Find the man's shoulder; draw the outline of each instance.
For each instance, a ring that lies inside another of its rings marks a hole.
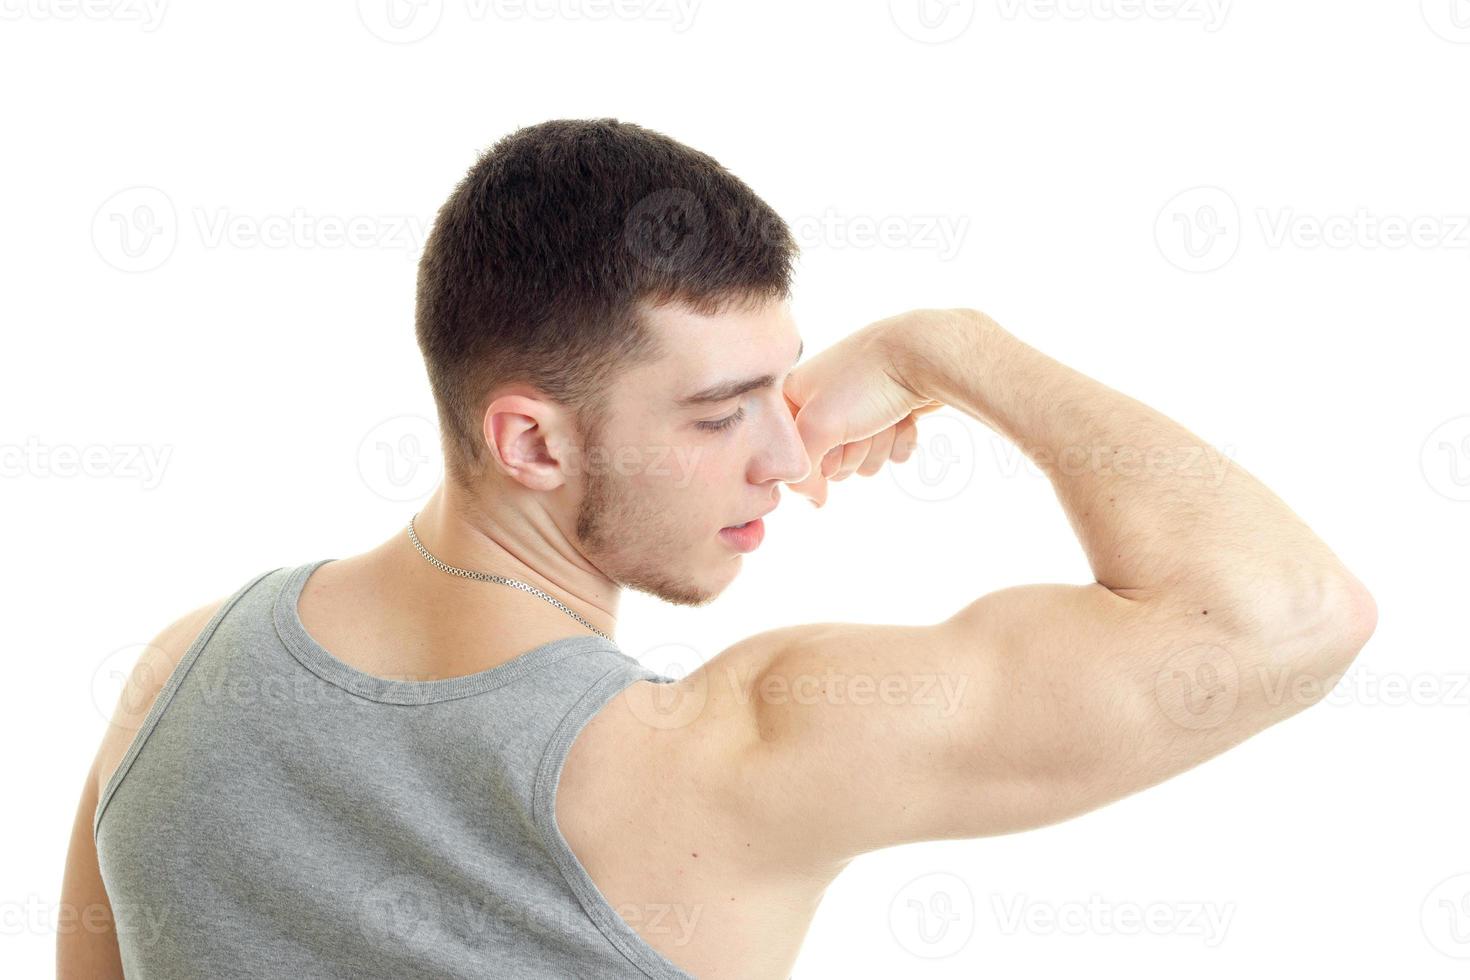
[[[692,834],[748,834],[763,821],[761,801],[773,788],[752,783],[776,775],[762,770],[761,744],[777,734],[767,729],[773,717],[764,707],[783,698],[774,688],[789,682],[787,667],[807,651],[857,643],[868,628],[860,624],[812,623],[769,629],[744,638],[669,681],[638,681],[627,686],[586,723],[568,751],[558,795],[558,818],[569,825],[568,841],[577,835],[590,842],[608,837],[632,821],[643,826],[680,827]],[[740,866],[759,872],[759,854],[740,853]],[[706,863],[713,864],[719,853],[712,850]],[[775,871],[790,867],[783,859]]]
[[[831,875],[810,873],[771,832],[760,812],[769,793],[792,789],[756,760],[760,714],[754,701],[763,678],[787,651],[823,634],[829,624],[780,628],[747,637],[673,680],[642,680],[629,684],[588,720],[570,746],[555,796],[556,821],[569,846],[605,897],[655,949],[697,976],[736,959],[769,963],[771,975],[781,975],[796,954],[818,900]]]
[[[143,724],[160,692],[182,659],[208,624],[231,597],[227,595],[209,601],[178,616],[162,628],[144,647],[132,668],[115,705],[97,753],[94,770],[100,795]]]

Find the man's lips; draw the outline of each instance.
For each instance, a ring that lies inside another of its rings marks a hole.
[[[726,528],[735,528],[743,524],[747,524],[752,521],[759,520],[775,510],[778,504],[773,504],[771,507],[760,513],[744,520],[731,525],[727,525]]]
[[[719,533],[720,538],[738,551],[745,553],[755,550],[763,540],[764,534],[764,525],[761,518],[755,518],[741,527],[725,527]]]

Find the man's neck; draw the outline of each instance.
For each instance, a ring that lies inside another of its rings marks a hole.
[[[426,552],[450,566],[502,576],[533,586],[564,603],[599,630],[611,635],[614,631],[620,590],[585,559],[561,534],[548,515],[507,514],[482,516],[466,502],[456,501],[448,485],[441,485],[413,518],[415,534]],[[436,619],[462,620],[469,629],[513,621],[542,625],[565,636],[587,628],[545,599],[502,584],[468,579],[434,566],[414,547],[405,527],[369,555],[373,576],[394,595],[412,599],[419,608],[432,611]]]

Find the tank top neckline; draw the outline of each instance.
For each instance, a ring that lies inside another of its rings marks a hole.
[[[307,579],[320,566],[336,559],[324,558],[291,569],[280,590],[274,604],[273,616],[277,631],[284,645],[301,664],[322,679],[361,697],[382,703],[414,705],[444,701],[473,695],[496,689],[529,673],[566,658],[595,651],[608,652],[634,663],[612,642],[591,634],[582,634],[551,640],[492,667],[466,675],[428,680],[412,680],[374,675],[358,669],[332,654],[309,634],[299,614],[299,599]]]

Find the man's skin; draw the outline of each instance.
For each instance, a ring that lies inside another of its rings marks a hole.
[[[831,480],[870,474],[913,450],[915,418],[941,405],[955,406],[1014,442],[1046,472],[1087,555],[1096,582],[1012,587],[981,596],[942,622],[919,626],[821,622],[773,629],[739,641],[672,685],[636,682],[592,719],[572,746],[556,799],[558,825],[604,895],[647,942],[695,976],[727,978],[787,978],[824,890],[855,855],[901,843],[1006,834],[1059,822],[1180,774],[1321,699],[1376,628],[1376,606],[1364,587],[1288,507],[1236,464],[1226,466],[1208,444],[1166,417],[1036,351],[975,310],[919,310],[873,323],[793,369],[801,344],[786,303],[706,319],[668,306],[649,313],[673,354],[621,377],[596,444],[625,451],[620,467],[581,452],[569,412],[524,386],[501,391],[487,406],[483,433],[495,460],[478,495],[444,483],[420,511],[415,527],[426,548],[450,564],[504,574],[544,589],[611,634],[624,586],[690,606],[718,597],[743,565],[718,530],[771,510],[783,483],[821,505]],[[550,640],[586,632],[555,607],[523,592],[449,576],[425,562],[400,528],[374,550],[324,565],[307,580],[299,611],[310,633],[339,659],[368,672],[424,680],[481,671]],[[90,829],[98,798],[162,685],[223,598],[183,616],[158,635],[135,669],[84,785],[64,878],[59,976],[122,976]],[[720,381],[764,375],[771,383],[717,403],[677,408],[678,398]],[[700,427],[740,411],[740,421],[722,432]],[[923,576],[923,555],[899,575]]]

